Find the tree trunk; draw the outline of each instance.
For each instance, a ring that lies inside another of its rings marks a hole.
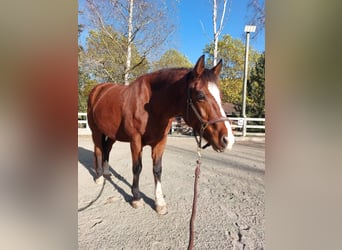
[[[223,5],[222,13],[219,26],[217,30],[217,0],[213,0],[213,23],[214,41],[214,54],[213,52],[214,57],[213,61],[213,65],[214,67],[217,63],[218,49],[218,40],[221,33],[224,25],[223,23],[225,16],[227,1],[228,0],[224,0]],[[231,1],[230,2],[231,4]]]
[[[213,65],[214,67],[217,63],[217,58],[218,42],[218,35],[216,23],[217,19],[217,0],[213,0],[213,19],[214,43],[214,56]]]
[[[125,86],[129,84],[129,75],[131,64],[131,47],[132,41],[133,21],[133,8],[134,0],[130,0],[129,7],[129,15],[128,28],[127,47],[127,51],[126,68],[124,78],[125,82]]]

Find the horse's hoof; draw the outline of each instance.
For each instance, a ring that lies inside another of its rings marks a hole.
[[[169,212],[168,211],[166,206],[158,206],[157,204],[156,208],[156,212],[160,215],[165,215]]]
[[[96,184],[103,184],[104,180],[104,177],[102,176],[100,176],[96,178],[95,181]]]
[[[111,179],[111,173],[107,174],[103,174],[103,177],[106,179]]]
[[[97,168],[96,173],[98,177],[103,175],[104,172],[102,168],[99,169],[98,170]]]
[[[139,208],[144,207],[144,203],[143,199],[138,199],[140,200],[133,200],[132,203],[131,202],[133,208]]]

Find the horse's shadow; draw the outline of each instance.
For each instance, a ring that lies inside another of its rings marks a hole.
[[[97,176],[93,165],[93,161],[94,153],[91,151],[82,147],[78,147],[78,159],[81,164],[87,169],[89,173],[93,178],[94,182],[96,180]],[[111,184],[123,197],[126,202],[131,204],[133,197],[129,194],[121,187],[116,183],[115,183],[111,177],[105,179]],[[111,167],[109,169],[113,176],[122,183],[126,185],[131,189],[131,184],[121,175],[117,172]],[[154,200],[147,196],[142,192],[140,190],[142,198],[146,204],[148,204],[151,208],[155,210],[155,207]]]

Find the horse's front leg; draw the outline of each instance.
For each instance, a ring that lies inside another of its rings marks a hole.
[[[141,138],[137,138],[131,142],[132,163],[133,163],[132,167],[133,173],[133,177],[132,192],[133,196],[132,205],[134,208],[138,208],[143,206],[144,204],[139,188],[139,178],[142,168],[142,151]]]
[[[162,166],[162,157],[165,147],[167,137],[165,136],[162,141],[153,147],[152,148],[153,169],[154,178],[155,184],[155,208],[158,214],[162,214],[163,215],[168,213],[167,209],[166,204],[162,190],[161,182]]]

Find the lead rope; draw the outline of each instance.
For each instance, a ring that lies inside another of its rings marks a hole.
[[[199,178],[200,173],[201,157],[201,151],[202,147],[201,146],[201,142],[204,130],[205,130],[206,126],[202,126],[200,134],[200,138],[199,138],[197,150],[198,156],[197,162],[196,160],[197,165],[195,169],[194,191],[194,192],[192,208],[192,212],[190,222],[190,234],[189,239],[188,250],[192,250],[193,249],[194,241],[194,223],[196,215],[197,207],[198,180]]]
[[[194,241],[194,223],[196,214],[197,206],[197,199],[198,181],[200,173],[201,157],[201,150],[206,148],[206,147],[210,146],[210,143],[205,144],[207,145],[202,146],[202,140],[204,132],[208,125],[213,124],[219,122],[228,121],[228,118],[224,117],[220,117],[216,119],[211,120],[207,122],[203,120],[198,112],[194,106],[190,97],[190,89],[188,89],[188,95],[186,112],[186,116],[188,119],[189,113],[189,105],[201,123],[201,127],[200,132],[199,139],[197,139],[196,133],[194,130],[194,134],[197,144],[197,149],[198,157],[197,162],[196,160],[197,165],[195,169],[194,192],[193,203],[192,208],[192,212],[190,220],[190,234],[189,239],[188,250],[192,250],[193,249]]]

